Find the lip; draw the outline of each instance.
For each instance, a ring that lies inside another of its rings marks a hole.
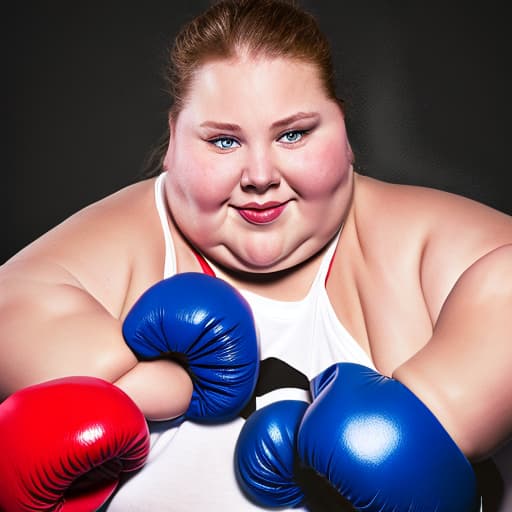
[[[287,203],[273,202],[267,202],[262,204],[254,203],[249,203],[238,208],[237,209],[242,218],[250,223],[260,225],[269,224],[275,221],[283,212],[286,207]]]

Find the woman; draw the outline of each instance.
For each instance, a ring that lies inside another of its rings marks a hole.
[[[260,334],[263,379],[275,370],[291,376],[276,388],[299,388],[330,365],[341,360],[359,363],[402,382],[432,411],[467,458],[475,461],[495,453],[512,433],[512,388],[508,362],[512,353],[509,339],[512,298],[512,218],[468,199],[429,189],[385,183],[357,174],[345,128],[343,103],[336,98],[328,45],[312,17],[287,2],[230,0],[217,4],[182,29],[171,54],[170,89],[174,102],[169,115],[169,138],[160,176],[142,181],[80,211],[17,254],[2,267],[1,352],[0,390],[3,397],[31,384],[66,375],[92,375],[112,382],[128,393],[149,419],[168,419],[184,413],[190,400],[191,384],[187,372],[177,363],[167,359],[139,363],[121,335],[123,322],[137,299],[161,278],[187,272],[210,272],[239,289],[252,307]],[[258,510],[238,489],[231,461],[243,418],[218,426],[154,423],[151,452],[147,466],[118,490],[108,510]],[[278,389],[257,399],[256,407],[290,394]]]

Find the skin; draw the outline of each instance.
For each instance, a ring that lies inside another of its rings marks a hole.
[[[341,110],[325,93],[314,66],[294,61],[241,55],[236,60],[208,62],[197,71],[185,105],[176,119],[170,119],[171,136],[165,161],[169,223],[176,250],[178,271],[201,271],[191,249],[194,245],[214,263],[218,275],[235,285],[278,300],[298,300],[307,293],[328,243],[344,224],[326,289],[338,317],[383,374],[397,378],[427,404],[466,455],[474,460],[497,449],[512,433],[512,380],[507,363],[512,355],[510,310],[512,305],[512,221],[509,216],[465,198],[435,190],[384,183],[355,173]],[[127,391],[149,417],[164,418],[179,414],[189,403],[191,388],[186,373],[169,360],[138,364],[121,337],[121,323],[135,300],[163,276],[164,242],[153,198],[154,179],[131,186],[84,209],[33,243],[0,268],[0,286],[3,290],[0,307],[0,393],[5,396],[31,383],[63,375],[86,374],[104,377]],[[242,216],[244,206],[271,202],[286,206],[271,223],[253,223]]]
[[[311,66],[278,60],[245,58],[234,63],[230,61],[207,63],[195,77],[193,93],[194,101],[189,101],[175,123],[164,165],[170,169],[166,185],[170,207],[176,223],[182,229],[184,236],[217,263],[238,272],[259,273],[278,272],[295,266],[317,253],[337,232],[349,205],[352,179],[351,165],[352,155],[347,138],[342,114],[335,104],[324,95],[319,79],[311,80],[316,73]],[[285,205],[283,213],[269,225],[257,225],[246,221],[240,214],[240,208],[251,203],[262,205],[270,201]],[[238,73],[243,73],[244,81],[241,85]],[[254,102],[255,97],[265,101]],[[286,121],[294,116],[299,119]]]

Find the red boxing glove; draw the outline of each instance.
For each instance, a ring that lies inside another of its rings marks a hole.
[[[122,473],[137,470],[145,463],[149,450],[149,433],[145,418],[133,401],[117,387],[101,379],[90,377],[72,377],[58,379],[25,388],[13,394],[0,405],[0,510],[4,512],[35,511],[91,512],[99,508],[108,499],[115,489]]]

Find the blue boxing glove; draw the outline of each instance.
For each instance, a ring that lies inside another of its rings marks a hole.
[[[141,361],[165,358],[175,359],[186,368],[193,382],[192,399],[184,417],[192,420],[209,422],[230,420],[238,415],[250,398],[256,385],[259,365],[259,353],[253,315],[247,302],[235,289],[223,280],[200,273],[183,273],[161,281],[148,289],[132,307],[123,324],[123,335],[127,344]]]
[[[253,501],[262,507],[294,507],[304,502],[304,495],[295,478],[297,465],[296,444],[297,433],[300,422],[308,404],[298,400],[282,400],[268,405],[256,411],[249,417],[240,433],[235,452],[235,469],[238,481],[245,494]]]
[[[324,478],[358,510],[369,512],[389,512],[402,511],[471,512],[478,510],[479,502],[477,496],[475,475],[469,462],[433,414],[410,390],[396,380],[383,376],[369,368],[352,363],[341,363],[329,367],[311,383],[314,401],[305,413],[299,429],[297,444],[298,453],[302,460]]]

